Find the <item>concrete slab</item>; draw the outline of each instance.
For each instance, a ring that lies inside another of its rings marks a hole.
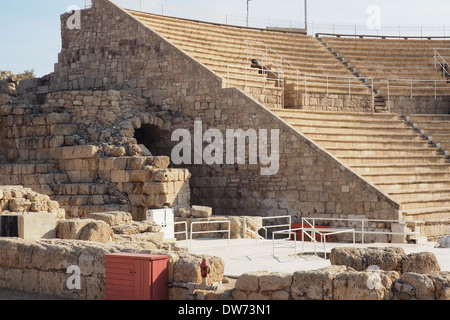
[[[188,242],[189,251],[195,254],[207,254],[221,257],[225,262],[225,275],[236,277],[246,272],[255,271],[293,272],[303,270],[313,270],[331,265],[329,259],[324,259],[323,250],[321,246],[317,246],[315,255],[313,242],[304,242],[302,247],[302,242],[297,242],[297,249],[295,249],[293,241],[275,241],[269,240],[239,239],[231,239],[229,245],[227,240],[221,239],[197,239],[192,241],[192,246]],[[415,252],[433,252],[436,256],[442,271],[450,271],[450,248],[435,248],[436,242],[418,245],[412,244],[395,244],[387,243],[355,244],[356,247],[375,247],[398,246],[402,247],[407,254]],[[354,244],[334,243],[326,243],[326,252],[329,253],[334,246],[352,245]],[[186,245],[186,241],[177,241],[180,246]]]

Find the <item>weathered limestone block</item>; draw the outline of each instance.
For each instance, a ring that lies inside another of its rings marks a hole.
[[[435,290],[435,299],[438,300],[450,300],[450,272],[446,272],[440,271],[442,272],[432,272],[428,274],[427,273],[427,277],[431,279],[433,282]]]
[[[154,248],[158,248],[162,247],[155,244],[160,244],[163,242],[164,238],[164,233],[160,232],[141,232],[143,233],[122,234],[118,234],[120,235],[115,234],[114,239],[116,242],[120,242],[123,243],[124,241],[135,242],[140,242],[144,241],[146,242],[155,243]]]
[[[191,209],[191,213],[194,218],[207,218],[211,216],[212,214],[212,208],[210,207],[202,206],[198,206],[194,205]]]
[[[0,93],[0,107],[2,107],[7,104],[11,102],[11,98],[10,95],[4,93]],[[2,113],[6,113],[6,111],[0,111],[0,115],[5,115]],[[6,110],[6,108],[2,109],[5,110]]]
[[[398,273],[394,271],[381,271],[378,273],[352,271],[346,271],[348,272],[341,273],[337,275],[333,282],[333,300],[390,300],[392,297],[392,287],[396,278],[398,278]]]
[[[147,232],[160,232],[161,230],[161,226],[154,222],[148,221],[131,221],[131,222],[123,224],[117,225],[112,226],[112,230],[113,230],[115,234],[128,235],[133,234],[137,234]]]
[[[440,266],[434,253],[428,252],[421,252],[417,253],[413,253],[409,254],[405,257],[403,257],[402,262],[402,273],[412,272],[420,274],[428,274],[428,273],[441,270]]]
[[[14,212],[22,213],[23,212],[29,211],[31,206],[31,201],[27,200],[29,199],[21,198],[14,198],[9,201],[9,211]]]
[[[111,226],[115,226],[117,225],[129,223],[132,221],[132,217],[130,213],[126,212],[118,211],[113,211],[115,212],[110,212],[90,213],[88,216],[88,218],[96,220],[101,220],[107,223]]]
[[[173,282],[184,282],[201,283],[202,281],[200,266],[203,258],[205,258],[210,266],[210,273],[207,279],[209,283],[217,282],[221,282],[223,278],[223,274],[225,266],[223,261],[220,257],[210,256],[200,256],[181,254],[180,259],[175,262],[173,268]]]
[[[344,265],[352,268],[358,271],[364,271],[370,266],[378,266],[381,270],[390,271],[396,271],[401,272],[402,258],[407,256],[402,248],[398,247],[370,248],[339,247],[331,249],[330,259],[331,265]]]
[[[61,239],[73,239],[90,241],[105,242],[109,242],[113,237],[113,232],[110,226],[105,222],[100,220],[86,219],[71,219],[69,220],[64,220],[59,222],[57,226],[56,233],[57,237]]]
[[[394,288],[394,300],[434,300],[435,296],[434,292],[435,290],[433,281],[426,275],[408,272],[403,274],[395,283]]]
[[[111,241],[113,237],[113,233],[111,228],[106,222],[102,221],[93,221],[89,223],[81,230],[79,238],[80,240],[91,241],[103,242],[107,242]]]
[[[69,159],[81,159],[90,158],[94,157],[98,150],[98,146],[88,145],[79,145],[81,146],[63,147],[61,149],[61,157],[66,160]]]
[[[293,273],[292,295],[294,299],[301,300],[333,300],[333,279],[339,274],[347,271],[347,267],[343,266],[329,266],[321,269],[306,271],[298,271]]]

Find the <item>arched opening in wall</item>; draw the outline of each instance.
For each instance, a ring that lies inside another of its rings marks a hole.
[[[170,157],[172,148],[177,143],[171,141],[171,132],[169,131],[160,129],[158,126],[150,124],[143,124],[140,128],[135,130],[134,137],[137,141],[138,144],[143,145],[148,149],[153,156],[166,156]]]

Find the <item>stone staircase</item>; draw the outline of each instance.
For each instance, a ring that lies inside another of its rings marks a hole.
[[[342,161],[362,177],[376,186],[401,204],[400,209],[406,220],[450,219],[450,163],[439,151],[396,114],[383,113],[375,114],[364,113],[324,112],[281,110],[271,110],[277,115]]]
[[[67,146],[66,139],[74,136],[79,130],[76,124],[71,123],[71,116],[67,113],[44,112],[41,105],[31,105],[27,106],[19,105],[4,105],[1,113],[6,117],[0,117],[0,131],[1,143],[6,151],[6,157],[0,165],[0,185],[22,185],[30,188],[34,191],[50,196],[54,200],[58,201],[61,207],[65,209],[67,217],[87,217],[87,213],[94,212],[113,211],[120,210],[129,211],[129,204],[123,202],[124,197],[119,198],[108,195],[104,192],[110,185],[96,182],[91,176],[80,174],[74,166],[68,170],[62,170],[60,161],[63,147]],[[74,184],[78,184],[78,188],[73,188]],[[95,183],[95,187],[87,187]]]
[[[430,140],[434,144],[439,144],[439,148],[444,152],[450,153],[450,114],[412,114],[407,117],[407,122],[411,124],[415,130],[419,132],[423,132],[423,136]]]
[[[372,77],[374,81],[374,87],[384,98],[388,96],[386,79],[414,79],[414,96],[450,95],[450,84],[443,83],[442,71],[436,68],[434,61],[434,48],[443,48],[444,52],[450,51],[450,42],[443,40],[420,40],[386,39],[346,38],[342,37],[323,37],[318,40],[349,67],[362,76],[367,77]],[[389,89],[389,96],[411,96],[410,82],[395,81]],[[431,80],[440,81],[436,90]]]
[[[131,212],[138,221],[144,217],[146,208],[161,208],[166,204],[187,203],[189,199],[189,171],[182,169],[168,169],[169,161],[167,157],[147,156],[124,156],[108,157],[99,152],[100,147],[87,142],[77,119],[68,113],[53,107],[53,102],[49,101],[44,105],[21,104],[0,106],[0,148],[5,151],[0,164],[0,185],[21,185],[48,196],[59,203],[66,212],[66,218],[86,218],[91,212],[121,211]]]
[[[366,96],[371,94],[369,88],[358,80],[349,70],[338,61],[319,43],[313,37],[296,33],[271,31],[262,29],[254,29],[222,25],[163,16],[131,10],[127,10],[131,15],[156,32],[160,34],[191,56],[222,77],[225,85],[233,87],[245,88],[245,91],[270,108],[280,108],[283,101],[283,90],[276,81],[270,81],[263,75],[259,74],[256,70],[251,73],[247,74],[252,59],[257,59],[263,66],[275,72],[282,68],[284,81],[284,106],[297,107],[303,102],[299,98],[305,91],[305,80],[307,84],[307,90],[309,94],[338,94],[347,95],[349,91],[347,86],[349,79],[354,80],[351,91],[353,95],[362,95]],[[268,59],[264,58],[263,52],[268,52]],[[260,88],[265,88],[262,93]]]

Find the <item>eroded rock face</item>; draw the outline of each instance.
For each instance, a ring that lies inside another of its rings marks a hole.
[[[392,297],[392,293],[391,289],[395,279],[398,277],[398,273],[394,271],[382,271],[375,273],[367,272],[349,271],[337,275],[333,283],[333,294],[334,300],[390,300]]]
[[[426,275],[408,272],[401,275],[401,277],[396,280],[395,285],[394,296],[396,300],[435,300],[435,289],[433,281]]]
[[[413,253],[407,255],[403,249],[396,247],[374,248],[363,248],[342,247],[338,248],[332,248],[330,256],[330,262],[334,265],[342,265],[353,268],[358,271],[363,271],[372,266],[376,266],[382,270],[387,271],[396,271],[400,273],[413,272],[423,274],[435,271],[440,271],[440,267],[435,255],[429,252]]]
[[[224,268],[223,259],[216,257],[192,255],[184,252],[177,253],[156,249],[154,243],[145,241],[137,242],[128,241],[119,243],[115,242],[104,243],[89,241],[55,239],[49,240],[38,240],[34,241],[15,238],[0,238],[0,287],[35,292],[73,299],[105,299],[105,267],[104,254],[123,252],[169,255],[169,282],[185,282],[194,281],[201,284],[200,263],[202,258],[206,258],[211,268],[211,272],[208,278],[210,282],[222,281]],[[73,265],[79,267],[80,273],[81,290],[71,290],[66,285],[68,278],[73,274],[67,273],[68,267]]]
[[[63,239],[69,239],[90,241],[101,242],[106,243],[112,241],[114,236],[111,227],[105,222],[100,220],[88,219],[70,219],[58,222],[56,234],[58,238]]]
[[[223,274],[225,267],[224,261],[220,257],[212,256],[201,256],[197,255],[179,254],[180,259],[174,263],[173,271],[174,277],[174,281],[185,282],[197,283],[201,283],[202,281],[200,265],[204,257],[207,261],[211,271],[207,279],[209,283],[217,282],[221,282],[223,278]]]
[[[422,252],[418,253],[412,253],[408,255],[402,259],[402,272],[404,273],[408,272],[412,272],[420,274],[426,274],[435,271],[440,271],[441,269],[436,257],[434,253],[426,252]]]
[[[301,300],[333,300],[333,280],[337,275],[346,271],[348,267],[342,266],[330,266],[328,267],[310,271],[298,271],[293,274],[292,295],[294,299]]]
[[[112,227],[112,226],[116,226],[122,224],[130,223],[132,221],[132,217],[130,213],[129,212],[115,211],[114,212],[110,212],[90,213],[87,217],[93,219],[97,220],[101,220],[107,223]]]
[[[0,186],[0,214],[22,213],[27,212],[42,212],[57,213],[57,218],[61,219],[65,217],[65,212],[56,201],[52,201],[49,196],[35,192],[29,188],[26,188],[22,186]]]

